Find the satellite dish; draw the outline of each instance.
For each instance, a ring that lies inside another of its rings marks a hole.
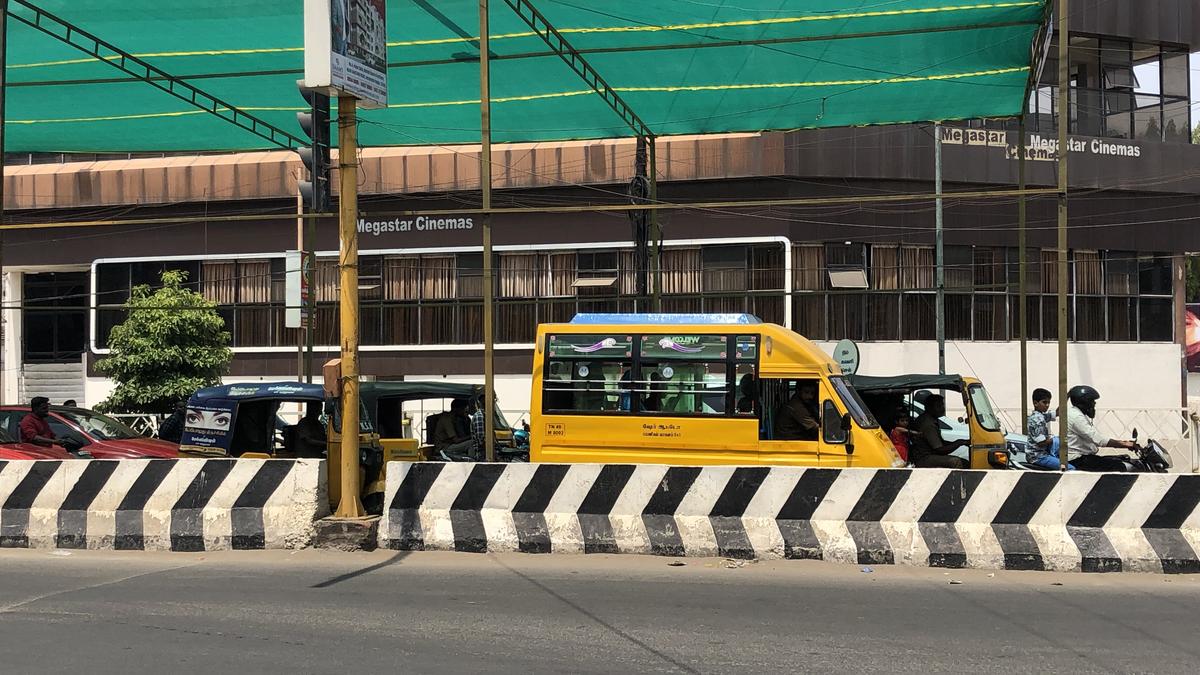
[[[843,339],[835,345],[833,352],[833,357],[845,375],[852,375],[856,373],[860,365],[860,352],[858,346],[854,341],[847,339]]]

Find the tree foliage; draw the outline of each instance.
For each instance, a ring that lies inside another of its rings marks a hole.
[[[101,409],[112,412],[170,413],[177,402],[187,398],[198,389],[216,384],[227,371],[234,354],[229,346],[231,338],[214,302],[207,301],[202,295],[184,287],[188,275],[185,271],[166,271],[162,277],[162,288],[155,289],[143,284],[132,289],[127,319],[112,330],[109,340],[111,355],[96,362],[96,368],[114,379],[118,384],[108,399],[101,404]]]

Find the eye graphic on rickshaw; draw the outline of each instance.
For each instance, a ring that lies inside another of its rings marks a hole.
[[[220,429],[228,429],[230,422],[230,415],[226,413],[218,413],[214,415],[212,422],[212,427]]]
[[[203,415],[201,412],[194,410],[188,410],[186,416],[186,424],[189,426],[199,426],[203,420]]]

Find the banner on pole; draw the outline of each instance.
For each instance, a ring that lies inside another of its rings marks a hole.
[[[299,328],[304,327],[302,307],[307,306],[303,301],[305,281],[305,276],[303,272],[302,253],[298,251],[286,251],[285,256],[285,328]]]
[[[332,96],[348,95],[357,98],[363,107],[387,107],[387,40],[385,0],[304,0],[305,55],[305,87],[322,90]]]

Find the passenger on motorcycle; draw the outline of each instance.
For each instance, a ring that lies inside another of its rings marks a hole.
[[[1032,398],[1035,410],[1028,416],[1028,435],[1032,444],[1027,454],[1027,461],[1040,468],[1052,470],[1061,470],[1060,457],[1060,439],[1049,431],[1049,423],[1057,418],[1056,413],[1050,410],[1052,397],[1048,389],[1038,388],[1033,391]],[[1068,470],[1075,470],[1072,465],[1068,463]]]
[[[1127,469],[1123,458],[1102,456],[1097,454],[1100,447],[1106,447],[1130,449],[1136,448],[1133,442],[1109,438],[1098,431],[1093,421],[1096,412],[1095,405],[1100,396],[1097,390],[1087,385],[1077,385],[1068,392],[1069,405],[1067,418],[1068,424],[1067,440],[1070,464],[1083,471],[1103,471],[1122,472]]]

